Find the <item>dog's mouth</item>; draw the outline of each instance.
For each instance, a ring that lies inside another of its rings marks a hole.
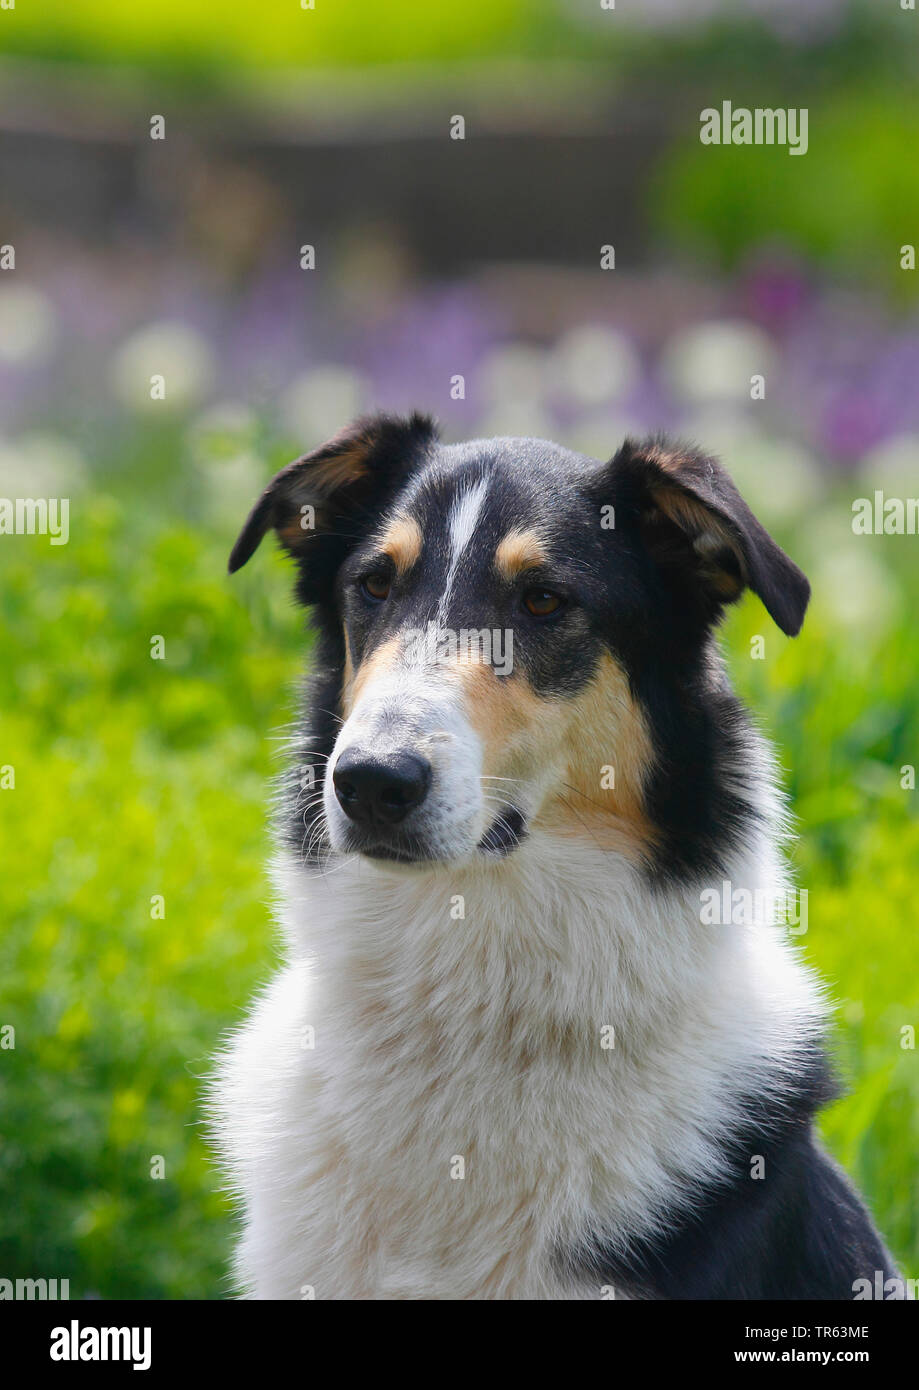
[[[509,807],[495,819],[490,828],[479,842],[477,848],[480,852],[496,857],[505,857],[514,851],[526,836],[526,824],[524,814],[514,807]]]
[[[439,862],[436,857],[421,850],[412,850],[395,845],[381,842],[357,847],[360,853],[368,858],[398,864],[410,866],[418,866]]]
[[[354,844],[352,848],[367,858],[397,865],[419,867],[446,862],[442,857],[432,853],[415,837],[405,836],[399,840],[391,839]],[[515,807],[509,807],[496,817],[475,848],[477,853],[496,859],[508,856],[519,846],[527,832],[525,815]]]

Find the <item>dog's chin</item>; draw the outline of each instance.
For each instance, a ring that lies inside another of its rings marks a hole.
[[[388,875],[399,877],[416,877],[452,869],[470,862],[470,856],[453,856],[429,853],[410,854],[394,850],[388,846],[354,847],[348,852],[359,860]]]
[[[448,858],[425,851],[420,850],[413,852],[386,844],[362,845],[355,846],[352,851],[375,864],[399,872],[416,873],[420,871],[430,870],[453,862]]]
[[[338,853],[355,854],[377,865],[398,872],[417,872],[458,865],[502,860],[513,854],[527,835],[526,818],[515,808],[509,808],[495,819],[478,842],[462,846],[453,851],[426,843],[421,835],[404,835],[387,839],[373,838],[350,828],[333,837],[333,847]]]

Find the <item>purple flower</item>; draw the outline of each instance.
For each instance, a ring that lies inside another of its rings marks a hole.
[[[403,302],[392,314],[370,330],[365,340],[353,344],[353,361],[372,381],[375,404],[393,410],[428,409],[462,427],[482,409],[475,392],[476,368],[484,353],[502,337],[500,320],[475,291],[460,287],[429,289]],[[451,378],[458,375],[465,377],[466,400],[451,401]]]

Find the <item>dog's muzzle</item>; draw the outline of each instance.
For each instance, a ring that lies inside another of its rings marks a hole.
[[[482,774],[482,744],[463,707],[458,684],[447,672],[427,667],[397,665],[380,676],[367,688],[339,732],[323,794],[329,837],[335,852],[361,854],[370,858],[420,866],[472,860],[479,856],[495,860],[511,853],[525,836],[524,814],[483,789],[492,785]]]

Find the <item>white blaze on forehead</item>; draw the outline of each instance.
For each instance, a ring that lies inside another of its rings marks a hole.
[[[450,560],[442,595],[439,602],[437,621],[439,628],[444,623],[459,564],[465,550],[471,539],[480,515],[487,489],[486,481],[482,479],[456,497],[450,514],[449,532]]]

